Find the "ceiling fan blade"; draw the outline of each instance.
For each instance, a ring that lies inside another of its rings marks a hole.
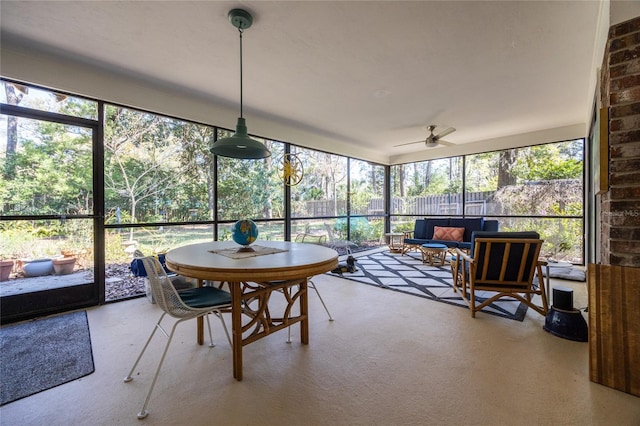
[[[446,141],[439,139],[437,142],[437,143],[442,145],[445,146],[456,146],[456,144]]]
[[[448,135],[454,132],[456,129],[452,127],[450,127],[438,133],[435,137],[439,139]]]
[[[420,141],[406,143],[395,145],[393,146],[396,147],[404,146],[408,145],[420,143],[424,143],[425,142],[424,140],[420,140]]]

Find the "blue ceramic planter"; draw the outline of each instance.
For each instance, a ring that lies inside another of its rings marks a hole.
[[[53,263],[52,259],[44,258],[43,259],[27,260],[22,260],[22,268],[23,272],[26,277],[34,277],[48,275],[53,273],[54,271]]]

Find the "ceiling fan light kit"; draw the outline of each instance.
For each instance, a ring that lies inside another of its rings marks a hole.
[[[245,10],[241,9],[232,9],[228,14],[228,18],[232,25],[238,29],[240,41],[240,116],[237,121],[235,133],[232,136],[220,139],[213,143],[210,150],[213,154],[221,156],[242,159],[258,159],[267,157],[271,155],[270,151],[260,142],[249,137],[247,131],[246,121],[243,116],[242,52],[242,35],[244,31],[252,25],[253,19],[251,14]]]

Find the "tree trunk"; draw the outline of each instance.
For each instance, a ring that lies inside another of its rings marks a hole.
[[[499,159],[498,181],[497,188],[499,189],[508,186],[516,184],[516,177],[512,170],[516,162],[517,158],[517,151],[514,149],[508,149],[510,150],[501,151]]]
[[[17,118],[13,116],[9,116],[7,123],[7,145],[6,149],[7,159],[9,155],[15,153],[17,148]],[[5,91],[8,105],[19,105],[19,104],[23,97],[23,94],[16,94],[15,86],[9,83],[5,83]]]
[[[424,178],[424,187],[425,191],[430,185],[431,181],[431,179],[432,161],[427,161]]]
[[[376,168],[373,166],[371,166],[371,184],[373,193],[376,194],[378,193],[377,181],[376,180]]]

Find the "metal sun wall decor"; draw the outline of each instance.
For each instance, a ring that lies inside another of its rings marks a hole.
[[[300,183],[304,176],[304,172],[302,163],[296,154],[287,153],[282,156],[280,169],[278,169],[280,178],[283,179],[284,183],[288,186],[294,186]]]

